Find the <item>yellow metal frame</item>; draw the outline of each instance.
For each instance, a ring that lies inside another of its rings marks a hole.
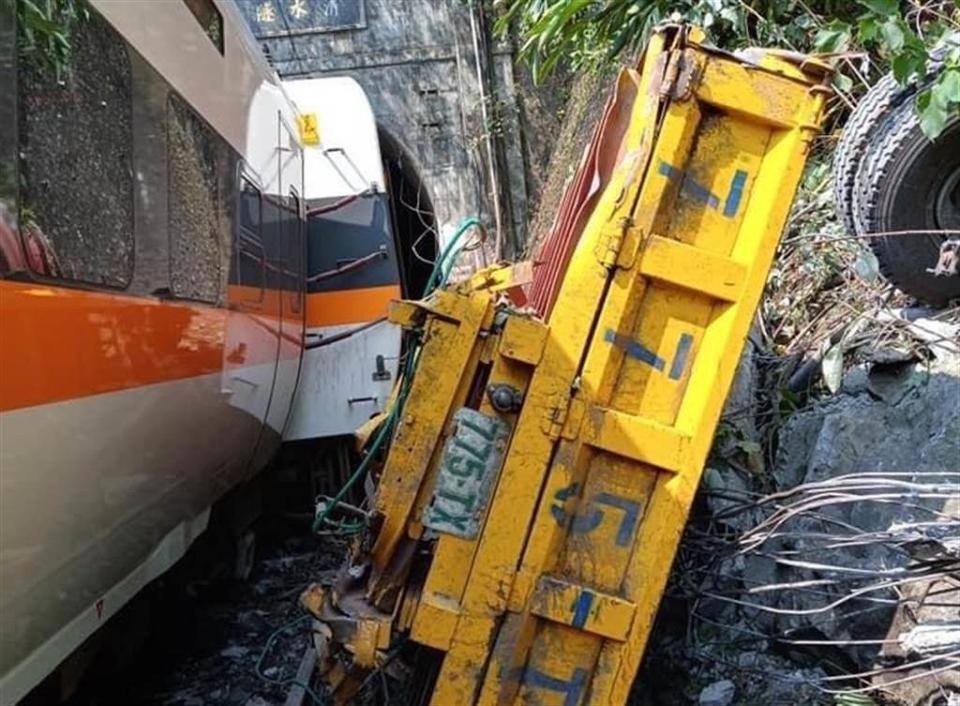
[[[625,70],[619,78],[622,94],[635,96],[618,163],[587,224],[562,283],[549,325],[498,307],[494,293],[510,275],[486,271],[461,288],[408,307],[420,311],[427,336],[408,402],[380,482],[376,505],[380,524],[368,556],[373,569],[365,598],[388,618],[404,603],[393,629],[445,653],[430,702],[436,706],[479,704],[623,704],[635,677],[722,408],[825,101],[824,68],[769,55],[754,65],[704,47],[698,32],[673,27],[654,34],[639,71]],[[513,432],[480,532],[474,539],[425,535],[418,519],[427,502],[451,415],[464,403],[506,420]],[[498,411],[480,388],[508,384],[523,397],[519,412]],[[414,544],[433,550],[426,578],[414,586],[406,582]],[[381,632],[357,629],[351,651],[367,656],[383,646]],[[369,633],[378,644],[359,645]]]

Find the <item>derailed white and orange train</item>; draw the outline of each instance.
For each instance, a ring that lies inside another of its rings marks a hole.
[[[348,78],[281,81],[269,67],[231,0],[63,0],[61,21],[70,41],[66,51],[15,26],[30,19],[0,1],[0,700],[14,704],[43,680],[147,584],[170,568],[207,526],[212,505],[265,466],[283,439],[306,439],[347,433],[382,408],[396,372],[400,333],[382,320],[388,299],[401,295],[398,256],[374,118],[361,88]],[[317,119],[319,142],[301,130],[305,115]]]

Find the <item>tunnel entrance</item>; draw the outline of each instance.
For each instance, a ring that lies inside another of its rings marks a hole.
[[[394,231],[394,235],[399,264],[402,293],[405,298],[421,298],[438,254],[438,234],[434,209],[431,200],[414,162],[399,141],[382,128],[377,128]]]

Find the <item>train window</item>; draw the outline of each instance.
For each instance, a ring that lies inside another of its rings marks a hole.
[[[265,194],[261,202],[262,224],[261,228],[267,264],[266,285],[268,289],[277,291],[279,302],[279,293],[285,288],[284,279],[285,254],[283,248],[282,226],[281,221],[284,211],[276,196]]]
[[[0,125],[6,126],[0,132],[0,277],[17,268],[20,248],[18,243],[16,218],[17,178],[16,99],[15,24],[14,3],[0,3]]]
[[[299,197],[295,189],[291,188],[286,210],[286,219],[287,231],[286,235],[287,259],[287,288],[290,293],[290,309],[292,313],[300,313],[302,309],[302,275],[303,263],[303,225],[301,219],[301,209]]]
[[[224,30],[222,16],[211,0],[183,0],[211,41],[221,54],[224,54],[223,34]]]
[[[218,302],[221,290],[221,244],[225,224],[230,222],[228,210],[221,197],[223,192],[221,181],[227,156],[225,144],[177,95],[171,94],[168,101],[168,214],[170,245],[170,276],[171,292],[175,297],[212,303]]]
[[[246,178],[242,178],[239,204],[238,235],[236,241],[235,258],[236,283],[239,287],[234,298],[244,302],[257,303],[262,301],[265,284],[265,256],[262,237],[262,207],[263,199],[258,188]]]
[[[126,288],[132,276],[134,257],[134,194],[132,156],[131,66],[125,42],[99,14],[80,1],[60,5],[57,31],[68,36],[66,43],[43,40],[40,29],[18,31],[17,105],[18,109],[17,140],[19,151],[19,223],[27,262],[34,273],[107,287]]]

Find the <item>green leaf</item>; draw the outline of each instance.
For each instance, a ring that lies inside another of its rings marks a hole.
[[[852,90],[853,86],[853,80],[848,76],[842,73],[836,72],[833,77],[833,85],[841,92],[846,93]]]
[[[904,46],[905,36],[903,29],[899,20],[895,19],[890,19],[880,25],[879,29],[883,45],[885,49],[894,54],[900,52]]]
[[[934,94],[932,88],[920,93],[917,99],[917,107],[920,120],[920,128],[929,139],[934,140],[943,130],[949,117],[949,111],[938,95]]]
[[[732,6],[725,6],[720,11],[720,17],[735,26],[739,23],[741,15],[738,9]]]
[[[927,57],[925,53],[919,53],[912,51],[906,51],[894,57],[892,61],[892,69],[895,79],[902,85],[906,84],[915,75],[922,74],[925,66]]]
[[[904,46],[914,52],[926,55],[927,51],[924,41],[911,29],[906,24],[901,22],[901,29],[904,34]]]
[[[930,104],[938,106],[945,109],[949,108],[951,102],[947,94],[943,89],[943,84],[939,81],[931,87],[931,95]]]
[[[960,67],[953,67],[946,70],[942,73],[933,89],[938,99],[941,99],[947,106],[951,103],[960,103]]]
[[[858,0],[859,3],[874,13],[883,17],[890,17],[898,14],[899,6],[898,0]]]
[[[879,34],[879,30],[880,22],[874,17],[867,16],[863,18],[859,21],[858,32],[860,40],[868,43],[877,41]]]
[[[831,53],[845,50],[849,44],[850,40],[851,26],[846,23],[835,20],[818,30],[814,39],[814,46],[819,52]]]

